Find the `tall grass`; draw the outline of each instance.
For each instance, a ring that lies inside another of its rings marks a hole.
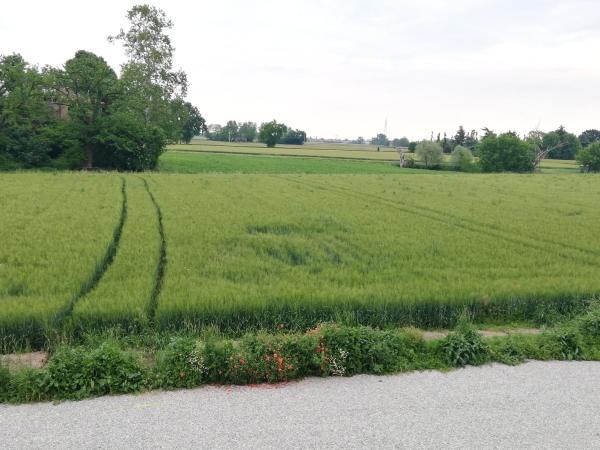
[[[92,331],[100,331],[108,328],[119,327],[127,332],[134,332],[148,325],[147,309],[152,297],[154,280],[159,257],[159,241],[158,220],[154,206],[142,179],[134,176],[127,176],[127,214],[121,239],[114,259],[95,289],[76,303],[70,324],[77,334]]]
[[[166,329],[214,324],[235,329],[267,326],[303,327],[349,315],[357,322],[374,325],[401,323],[430,326],[450,326],[466,306],[476,319],[503,320],[539,319],[548,310],[577,310],[585,299],[599,291],[600,241],[591,234],[600,215],[588,193],[598,191],[600,185],[596,180],[564,176],[532,177],[512,175],[464,176],[436,174],[416,177],[386,176],[251,176],[155,177],[160,187],[156,192],[163,211],[170,263],[157,310],[157,326]]]
[[[121,182],[118,176],[101,174],[62,174],[20,173],[2,175],[0,182],[0,351],[18,347],[40,347],[44,345],[54,318],[89,279],[104,255],[120,213],[121,199]]]

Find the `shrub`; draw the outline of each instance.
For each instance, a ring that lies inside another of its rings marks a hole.
[[[44,371],[28,368],[21,370],[13,375],[11,377],[7,395],[5,401],[17,403],[18,402],[31,402],[47,400],[48,397],[44,389],[45,377]]]
[[[581,167],[582,171],[587,172],[600,172],[600,142],[596,142],[580,150],[577,155],[577,160]]]
[[[457,170],[467,172],[472,170],[473,162],[474,159],[471,150],[463,146],[458,145],[454,149],[452,153],[450,158],[452,166]]]
[[[583,339],[579,331],[574,326],[563,326],[544,333],[544,337],[543,348],[549,353],[552,358],[563,360],[578,360],[583,359],[584,351]]]
[[[442,148],[438,143],[427,141],[421,141],[416,147],[415,152],[418,158],[425,166],[427,168],[438,166],[441,164],[443,157],[443,152]]]
[[[467,365],[479,365],[484,363],[490,359],[490,349],[476,330],[465,319],[461,319],[455,331],[451,332],[443,341],[440,348],[447,363],[453,366],[463,367]]]
[[[204,349],[202,345],[194,339],[178,337],[172,339],[166,348],[157,354],[156,364],[153,375],[153,387],[172,388],[192,387],[200,385],[206,376],[207,368],[205,361]]]
[[[140,390],[145,384],[144,371],[132,355],[123,352],[113,343],[107,342],[90,352],[82,348],[62,348],[51,358],[47,366],[44,387],[45,391],[53,398],[78,399],[86,397],[109,394],[134,392]]]
[[[535,164],[535,153],[531,145],[512,133],[506,133],[499,136],[493,135],[486,136],[479,144],[477,148],[481,168],[483,172],[501,172],[505,171],[522,172],[529,172],[533,171]]]
[[[425,344],[420,337],[398,332],[374,330],[368,327],[346,327],[328,326],[323,329],[322,351],[324,355],[324,363],[322,371],[323,375],[351,375],[361,373],[371,373],[380,374],[408,370],[418,366],[419,355],[425,352]]]

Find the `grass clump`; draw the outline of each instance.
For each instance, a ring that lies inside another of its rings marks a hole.
[[[440,348],[444,359],[450,366],[457,367],[463,367],[467,365],[480,365],[489,361],[491,356],[489,347],[482,337],[468,320],[466,314],[462,314],[456,329],[447,336],[441,343]]]

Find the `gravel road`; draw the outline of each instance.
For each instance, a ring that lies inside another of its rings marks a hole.
[[[206,387],[195,390],[151,393],[135,396],[106,397],[78,402],[8,406],[0,406],[0,448],[228,448],[452,448],[600,448],[600,363],[584,362],[532,362],[516,367],[495,365],[457,370],[449,373],[425,372],[391,376],[359,376],[348,378],[310,379],[285,385],[250,387]]]

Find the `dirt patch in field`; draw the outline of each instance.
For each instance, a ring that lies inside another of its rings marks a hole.
[[[11,370],[18,370],[24,368],[29,368],[40,369],[45,366],[50,356],[48,352],[31,352],[29,353],[24,353],[0,355],[0,364],[6,366]]]

